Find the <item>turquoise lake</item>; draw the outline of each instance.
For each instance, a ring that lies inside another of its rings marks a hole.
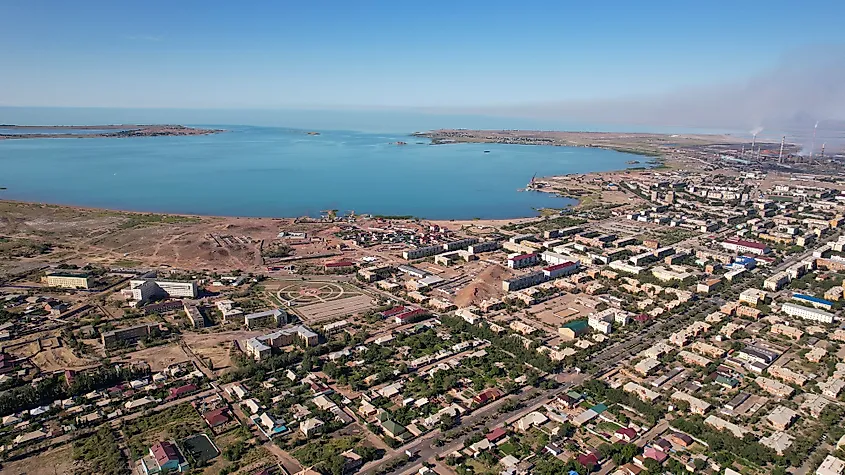
[[[626,161],[636,159],[645,162],[645,158],[607,150],[563,147],[484,144],[429,145],[428,140],[401,135],[319,130],[320,135],[309,135],[303,130],[267,127],[212,126],[228,130],[224,133],[192,137],[27,139],[0,141],[0,188],[0,198],[126,210],[213,215],[287,217],[320,214],[321,210],[334,209],[384,215],[410,215],[432,219],[511,218],[537,215],[535,209],[545,207],[563,208],[574,201],[536,192],[520,192],[535,173],[540,176],[626,169]]]

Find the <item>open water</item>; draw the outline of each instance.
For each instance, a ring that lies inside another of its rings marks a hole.
[[[574,201],[537,192],[520,192],[535,173],[540,176],[626,169],[626,161],[635,159],[645,163],[647,158],[606,150],[583,148],[481,144],[430,145],[428,140],[403,135],[321,130],[319,135],[308,135],[305,130],[246,126],[211,126],[228,132],[204,136],[182,137],[29,139],[0,141],[0,188],[0,198],[126,210],[213,215],[287,217],[319,214],[326,209],[385,215],[410,215],[433,219],[503,219],[536,215],[536,209],[545,207],[564,208]]]

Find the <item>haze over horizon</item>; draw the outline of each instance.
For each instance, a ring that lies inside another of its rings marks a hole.
[[[21,122],[9,108],[193,109],[197,118],[224,110],[365,111],[371,114],[415,114],[460,117],[508,118],[514,124],[604,124],[748,130],[759,128],[811,127],[815,121],[845,120],[845,34],[839,24],[845,13],[845,1],[712,3],[684,5],[664,0],[635,5],[615,0],[598,5],[540,1],[514,6],[512,2],[428,2],[423,6],[398,2],[347,2],[333,1],[243,5],[229,2],[147,2],[141,10],[134,5],[92,0],[81,5],[55,1],[10,1],[0,6],[0,41],[13,47],[0,50],[6,74],[0,75],[0,122]]]

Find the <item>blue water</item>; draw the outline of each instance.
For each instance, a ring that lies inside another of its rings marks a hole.
[[[220,126],[229,132],[213,135],[189,137],[34,139],[0,141],[0,188],[0,198],[128,210],[214,215],[289,217],[307,215],[314,216],[327,209],[387,215],[411,215],[434,219],[511,218],[535,215],[538,207],[565,207],[574,201],[536,192],[519,192],[536,172],[539,176],[625,169],[627,160],[644,158],[606,150],[581,148],[482,144],[429,145],[427,140],[396,134],[380,134],[323,130],[319,136],[310,136],[303,130],[238,126]],[[403,146],[392,144],[398,141],[408,142]]]

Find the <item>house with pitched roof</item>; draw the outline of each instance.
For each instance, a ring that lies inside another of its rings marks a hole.
[[[188,469],[188,464],[176,445],[173,442],[165,441],[154,443],[150,448],[149,456],[142,459],[140,466],[146,475],[150,475],[157,474],[163,471],[174,472],[182,472]]]

